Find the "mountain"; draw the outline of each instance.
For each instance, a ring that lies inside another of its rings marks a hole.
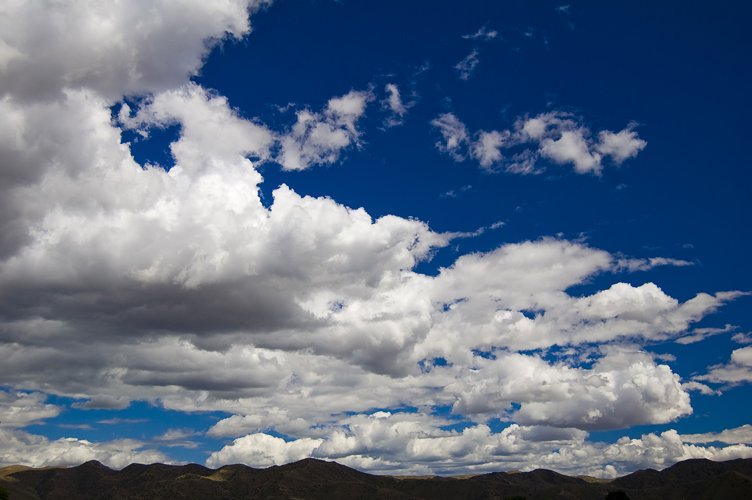
[[[752,498],[752,458],[718,462],[701,459],[681,462],[662,471],[642,470],[611,481],[590,481],[541,469],[528,472],[503,472],[461,477],[401,477],[370,475],[333,462],[307,459],[295,463],[258,470],[244,465],[228,465],[215,470],[198,465],[133,464],[119,471],[113,470],[94,460],[75,467],[34,469],[21,466],[13,466],[0,469],[0,486],[9,492],[11,500],[71,500],[140,500],[218,499],[223,500],[248,499],[463,499],[581,499],[628,498],[633,500],[648,499],[739,499]]]

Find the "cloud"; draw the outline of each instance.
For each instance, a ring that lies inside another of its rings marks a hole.
[[[738,333],[732,336],[732,341],[733,341],[739,344],[748,344],[752,343],[752,334],[748,332],[749,333]]]
[[[620,164],[627,159],[635,157],[647,145],[646,141],[640,139],[634,129],[637,124],[631,123],[628,127],[616,133],[609,131],[601,131],[598,133],[599,141],[595,149],[604,156],[610,156],[616,164]]]
[[[689,397],[682,388],[678,377],[665,365],[657,365],[644,353],[613,351],[597,361],[591,369],[586,369],[550,364],[536,356],[499,353],[495,360],[476,359],[474,368],[485,374],[482,381],[468,374],[450,386],[450,390],[459,395],[452,412],[463,415],[476,415],[481,414],[503,416],[506,411],[514,421],[528,425],[543,425],[584,429],[622,428],[649,423],[667,423],[692,412]],[[510,411],[512,401],[520,404],[520,409]]]
[[[403,102],[399,87],[393,83],[389,83],[385,85],[385,91],[387,95],[381,102],[383,109],[389,110],[391,114],[384,121],[384,126],[388,128],[391,127],[401,125],[409,109],[414,103],[411,102],[407,103]]]
[[[287,170],[304,170],[316,165],[330,164],[337,161],[342,151],[352,145],[359,146],[360,132],[357,128],[357,122],[365,113],[367,105],[374,97],[370,91],[357,91],[353,90],[342,96],[330,99],[322,112],[316,113],[306,109],[298,112],[296,122],[289,131],[280,138],[281,150],[276,160]]]
[[[501,151],[505,144],[510,138],[510,134],[506,131],[502,132],[496,131],[487,132],[483,130],[477,133],[477,138],[472,144],[470,151],[471,156],[479,162],[480,166],[490,171],[494,164],[498,164],[503,158]]]
[[[555,111],[531,117],[521,117],[516,120],[513,128],[505,130],[479,131],[471,138],[466,126],[452,113],[444,113],[431,122],[433,126],[439,128],[445,138],[444,143],[437,143],[437,148],[442,152],[450,154],[455,161],[464,161],[468,156],[476,160],[482,168],[488,171],[505,171],[509,173],[525,174],[540,173],[544,169],[539,164],[542,159],[558,165],[573,165],[575,173],[601,175],[603,168],[603,160],[609,158],[616,166],[637,155],[648,144],[637,136],[634,123],[630,123],[628,127],[618,132],[603,130],[598,133],[598,140],[594,139],[589,128],[571,114]],[[458,130],[460,126],[465,135],[451,134],[456,138],[450,148],[444,130]],[[452,121],[451,129],[448,122],[450,116]]]
[[[229,415],[210,428],[209,436],[238,438],[209,459],[212,464],[243,460],[259,465],[285,462],[321,451],[374,470],[401,470],[415,458],[415,470],[474,470],[538,464],[567,469],[581,449],[596,457],[581,467],[601,471],[604,444],[584,444],[586,430],[668,422],[690,413],[689,399],[678,375],[644,351],[618,344],[672,340],[740,292],[701,293],[681,303],[651,282],[633,285],[610,280],[609,273],[680,264],[676,261],[639,261],[580,243],[550,238],[501,244],[487,252],[462,255],[432,276],[417,267],[454,239],[478,233],[437,232],[420,220],[392,215],[375,216],[327,197],[306,196],[283,184],[262,200],[260,162],[274,159],[289,171],[335,162],[348,149],[361,145],[359,124],[374,96],[370,91],[352,91],[329,100],[319,112],[301,108],[292,127],[281,135],[234,109],[228,99],[189,81],[212,45],[249,32],[247,13],[261,4],[229,1],[211,3],[153,4],[142,18],[87,3],[58,3],[42,14],[40,6],[18,3],[3,21],[0,74],[6,82],[0,102],[0,321],[0,379],[13,389],[0,393],[1,421],[20,427],[58,414],[41,392],[72,397],[77,408],[124,408],[134,399],[181,411],[223,411]],[[455,115],[447,112],[431,122],[442,136],[436,147],[459,161],[469,157],[489,168],[531,174],[541,158],[570,163],[578,170],[599,173],[604,156],[618,163],[638,150],[635,133],[594,134],[570,114],[552,113],[520,118],[510,130],[471,133]],[[132,439],[98,443],[72,438],[51,440],[16,430],[2,430],[0,461],[40,466],[98,459],[112,466],[166,460],[163,455]],[[169,126],[178,130],[170,149],[174,165],[139,165],[123,137],[148,135]],[[483,420],[490,415],[521,421],[496,434]],[[398,408],[417,407],[420,418],[393,413],[361,415],[373,408]],[[395,86],[386,103],[396,116],[406,107]],[[450,420],[429,414],[437,408],[456,408]],[[658,460],[636,454],[618,467]],[[470,418],[462,432],[445,429],[459,418]],[[747,449],[702,451],[695,452],[724,457]],[[747,356],[742,348],[731,357],[735,366],[744,366]],[[118,416],[98,422],[113,425],[139,422]],[[602,277],[586,296],[571,291]],[[690,455],[681,443],[669,457]],[[573,354],[556,359],[556,349],[571,349]],[[295,437],[291,442],[268,434],[273,431]],[[550,384],[537,383],[533,373],[545,374]]]
[[[728,363],[712,366],[707,374],[694,377],[697,380],[715,383],[727,383],[732,385],[752,382],[752,346],[732,350],[730,359]]]
[[[3,82],[2,94],[15,96],[24,101],[61,98],[62,89],[86,88],[111,101],[119,100],[121,96],[163,91],[180,85],[189,77],[197,73],[210,49],[227,38],[240,38],[250,31],[248,13],[269,2],[261,1],[226,0],[208,3],[200,1],[182,0],[179,5],[166,1],[147,3],[136,9],[132,4],[107,5],[88,0],[74,3],[39,3],[15,2],[7,6],[0,22],[3,42],[0,51],[0,78]]]
[[[46,395],[40,393],[14,392],[0,390],[0,428],[13,427],[21,427],[38,422],[38,421],[57,416],[61,412],[61,408],[55,405],[45,403]]]
[[[11,431],[0,429],[0,466],[13,465],[24,465],[32,467],[73,466],[92,460],[97,460],[112,468],[120,469],[132,463],[141,463],[170,462],[164,454],[156,450],[145,448],[144,443],[130,439],[122,439],[97,443],[74,438],[62,438],[55,440],[50,440],[44,437],[20,431]]]
[[[682,441],[689,443],[706,443],[719,442],[729,444],[752,444],[752,425],[746,424],[739,427],[731,429],[725,429],[720,432],[714,433],[715,432],[696,434],[686,434],[682,435]]]
[[[617,267],[629,272],[646,271],[656,267],[665,266],[683,267],[695,265],[693,263],[685,260],[679,259],[659,257],[653,257],[649,258],[623,258],[618,260]]]
[[[721,328],[697,328],[693,329],[691,334],[679,338],[674,342],[685,345],[699,342],[713,336],[732,331],[736,329],[736,326],[728,324]]]
[[[704,395],[713,395],[717,396],[723,394],[719,391],[715,390],[704,384],[694,381],[690,381],[682,384],[683,388],[688,391],[696,391]]]
[[[479,53],[477,49],[473,49],[469,54],[458,63],[454,67],[460,79],[465,81],[469,80],[472,76],[479,63]]]
[[[431,125],[439,130],[442,136],[443,141],[436,142],[436,146],[439,151],[449,154],[455,161],[462,161],[466,158],[462,151],[470,139],[466,126],[453,113],[444,113],[431,121]]]
[[[488,41],[495,39],[498,35],[498,31],[489,29],[487,26],[483,26],[475,32],[471,34],[462,35],[463,39],[473,40]]]
[[[243,463],[256,467],[266,467],[288,463],[307,458],[315,448],[321,444],[321,440],[304,438],[288,442],[280,438],[264,434],[252,434],[234,440],[233,443],[216,452],[212,453],[206,462],[207,466],[215,468],[226,464]]]
[[[424,414],[378,412],[354,415],[331,427],[319,438],[304,438],[288,441],[265,434],[252,434],[238,439],[210,456],[206,464],[212,467],[239,462],[254,466],[280,464],[307,457],[313,457],[337,461],[350,466],[388,474],[445,474],[478,473],[501,470],[531,470],[537,468],[548,468],[571,474],[587,474],[607,478],[645,467],[663,468],[688,458],[708,458],[718,460],[752,456],[752,449],[744,445],[720,447],[690,445],[674,429],[658,434],[645,434],[638,439],[622,438],[612,444],[590,441],[585,431],[513,424],[495,433],[486,425],[469,426],[461,430],[445,430],[441,420]]]

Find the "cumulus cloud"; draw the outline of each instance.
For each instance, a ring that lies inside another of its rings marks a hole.
[[[353,90],[342,96],[330,99],[322,112],[318,113],[306,109],[298,112],[296,122],[289,131],[280,138],[281,148],[277,161],[287,170],[304,170],[315,165],[333,164],[339,157],[342,151],[351,145],[358,146],[361,133],[357,128],[357,122],[365,113],[367,105],[374,97],[370,91],[357,91]]]
[[[450,389],[460,396],[452,408],[455,413],[466,415],[481,414],[501,416],[506,412],[517,422],[530,425],[544,425],[585,429],[623,428],[646,423],[665,423],[692,412],[689,396],[682,388],[677,375],[666,365],[656,365],[647,354],[615,351],[608,353],[589,369],[558,365],[550,365],[539,357],[519,354],[499,354],[495,360],[477,359],[473,369],[485,373],[481,382],[468,374],[461,377]],[[520,404],[520,409],[509,411],[513,402]]]
[[[271,436],[267,434],[252,434],[234,440],[233,443],[210,455],[206,462],[209,467],[218,467],[225,464],[242,463],[256,467],[267,467],[296,461],[310,456],[312,451],[321,444],[322,440],[305,438],[288,442],[278,437]]]
[[[473,49],[469,54],[454,66],[459,78],[466,81],[471,78],[479,63],[479,53],[477,49]]]
[[[442,114],[430,123],[439,129],[446,140],[436,145],[439,150],[452,156],[455,161],[463,161],[469,156],[478,161],[480,166],[489,171],[503,170],[510,173],[527,174],[543,172],[543,167],[539,166],[540,159],[561,165],[572,165],[576,173],[601,175],[603,162],[607,158],[617,165],[635,156],[648,144],[639,138],[635,129],[633,122],[620,132],[600,131],[596,140],[589,128],[571,114],[554,111],[537,115],[518,118],[511,129],[486,131],[479,131],[471,137],[465,125],[453,114]],[[457,139],[452,147],[448,147],[445,131],[448,127],[447,118],[451,116],[454,130],[461,126],[464,132],[461,140]]]
[[[278,464],[309,457],[333,460],[358,468],[390,474],[444,474],[477,473],[499,470],[530,470],[543,467],[571,474],[587,474],[606,478],[644,467],[663,468],[688,458],[706,458],[721,460],[752,456],[752,448],[739,444],[723,447],[689,445],[695,437],[691,435],[685,437],[672,430],[657,434],[646,434],[637,439],[623,438],[612,444],[590,441],[587,432],[575,429],[512,424],[495,433],[486,425],[473,425],[460,430],[446,430],[439,419],[423,414],[377,412],[369,415],[359,414],[347,418],[318,438],[304,438],[288,441],[265,434],[252,434],[238,439],[210,456],[206,464],[213,467],[238,462],[254,466]]]
[[[97,443],[74,438],[62,438],[55,440],[50,440],[44,437],[17,430],[11,431],[0,429],[0,466],[19,464],[33,467],[74,466],[90,460],[97,460],[112,468],[120,469],[132,463],[142,463],[169,462],[169,458],[157,450],[145,448],[144,443],[130,439],[122,439]]]

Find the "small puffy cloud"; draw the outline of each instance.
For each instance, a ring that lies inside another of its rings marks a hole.
[[[445,113],[440,115],[431,121],[431,125],[439,130],[443,140],[436,143],[436,146],[439,151],[449,154],[455,161],[463,161],[465,158],[463,151],[470,138],[466,126],[453,113]]]
[[[495,39],[498,35],[498,31],[490,29],[486,26],[483,26],[475,32],[471,34],[467,34],[462,36],[463,39],[485,41],[489,41]]]
[[[643,139],[639,138],[634,128],[635,124],[630,124],[628,127],[616,133],[605,130],[598,133],[599,140],[595,148],[600,153],[605,156],[610,156],[616,164],[620,164],[627,159],[635,157],[638,153],[644,149],[647,144]]]
[[[385,84],[385,91],[387,95],[381,102],[382,108],[389,111],[390,115],[385,119],[384,124],[386,128],[401,125],[409,109],[414,103],[411,102],[407,103],[404,102],[399,88],[396,84],[392,83]]]
[[[472,144],[470,150],[471,156],[476,159],[483,168],[489,170],[496,164],[502,160],[503,156],[501,150],[510,137],[509,133],[505,131],[507,133],[496,131],[481,131],[477,133],[477,138]]]
[[[746,332],[748,333],[738,333],[732,336],[732,341],[733,341],[739,344],[748,344],[752,343],[752,333]]]
[[[473,49],[469,54],[454,66],[459,78],[466,81],[470,79],[479,63],[479,53],[477,49]]]
[[[330,99],[322,112],[318,113],[306,109],[298,112],[296,122],[289,131],[280,138],[280,152],[276,159],[286,170],[304,170],[316,165],[330,164],[337,161],[342,151],[352,145],[359,145],[360,132],[357,128],[357,122],[365,113],[367,105],[373,98],[371,91],[357,91],[353,90],[342,96]]]
[[[457,161],[463,161],[469,156],[478,161],[481,167],[488,170],[503,170],[510,173],[525,174],[539,173],[543,170],[538,164],[541,158],[560,165],[572,165],[576,173],[601,175],[604,159],[610,158],[615,165],[635,156],[646,146],[646,142],[638,137],[633,124],[619,132],[599,131],[597,141],[593,138],[590,129],[571,114],[555,111],[516,119],[513,129],[503,130],[479,131],[472,140],[466,127],[462,124],[465,135],[464,141],[455,141],[454,147],[448,148],[445,143],[436,144],[439,150],[449,154]],[[451,114],[443,114],[433,121],[433,125],[446,121],[444,117],[450,115],[456,123],[461,123],[457,117]],[[505,155],[505,149],[511,152]]]
[[[540,144],[540,153],[545,157],[550,159],[559,164],[573,163],[576,172],[581,174],[588,173],[596,173],[600,171],[600,155],[591,152],[584,132],[581,128],[580,130],[564,130],[556,139],[548,137],[543,139]]]

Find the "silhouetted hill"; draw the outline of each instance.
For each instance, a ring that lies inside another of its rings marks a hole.
[[[468,500],[524,498],[529,499],[604,499],[609,493],[624,492],[619,498],[642,499],[752,499],[752,458],[721,462],[690,460],[679,463],[662,471],[642,470],[608,482],[593,482],[543,469],[526,472],[503,472],[461,477],[423,477],[419,478],[370,475],[333,462],[305,459],[288,465],[257,469],[241,465],[228,465],[215,470],[198,465],[133,464],[119,471],[113,470],[96,461],[88,462],[76,467],[35,469],[13,466],[0,469],[0,485],[9,490],[11,500],[63,499],[102,500],[218,499],[223,500],[246,499],[464,499]]]

